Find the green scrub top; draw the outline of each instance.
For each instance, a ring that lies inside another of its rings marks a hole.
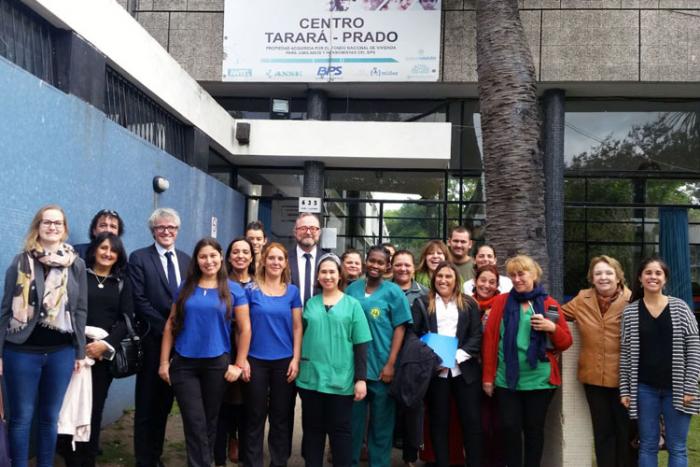
[[[518,354],[519,368],[519,378],[516,386],[516,390],[535,390],[557,388],[550,383],[551,367],[549,360],[542,362],[538,361],[536,368],[532,369],[529,364],[527,358],[527,351],[530,342],[531,324],[531,318],[534,313],[533,307],[529,304],[525,306],[521,306],[521,311],[516,340]],[[500,336],[498,350],[498,363],[495,384],[497,387],[504,388],[508,387],[506,380],[506,368],[503,347],[503,339],[505,327],[504,321],[502,319],[500,329]]]
[[[354,345],[369,342],[372,338],[368,324],[361,306],[357,300],[347,295],[343,296],[330,310],[326,311],[322,295],[316,295],[306,302],[302,316],[304,331],[301,353],[300,368],[296,381],[298,387],[323,393],[339,395],[352,395],[354,391]]]
[[[382,369],[389,358],[394,329],[398,326],[413,322],[407,298],[399,286],[391,282],[384,280],[380,285],[369,297],[365,297],[366,279],[360,279],[351,284],[346,290],[346,294],[357,299],[361,304],[368,322],[372,337],[372,341],[368,345],[367,379],[377,381]]]

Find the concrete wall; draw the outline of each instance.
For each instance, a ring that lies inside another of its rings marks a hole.
[[[244,218],[244,197],[201,171],[179,161],[107,119],[104,114],[75,97],[63,93],[0,57],[0,159],[3,165],[0,174],[0,271],[5,271],[11,258],[19,250],[31,218],[41,205],[58,202],[66,210],[71,232],[70,242],[79,243],[87,240],[89,222],[96,211],[102,208],[116,209],[125,220],[126,232],[124,239],[128,251],[150,244],[152,240],[146,226],[146,221],[155,204],[172,207],[179,211],[183,224],[177,243],[181,249],[190,252],[198,239],[209,234],[212,215],[218,218],[218,237],[223,243],[242,233]],[[106,424],[111,421],[131,402],[133,379],[119,382],[111,392],[105,419]],[[156,198],[151,185],[154,175],[162,175],[171,181],[171,188]]]
[[[687,82],[700,81],[700,58],[693,46],[700,41],[700,0],[520,0],[521,14],[531,48],[538,76],[542,82],[593,82],[597,81],[650,82]],[[223,18],[224,0],[141,0],[136,3],[135,17],[195,79],[205,81],[220,81],[223,50]],[[476,82],[476,53],[475,0],[443,0],[443,45],[442,82]]]

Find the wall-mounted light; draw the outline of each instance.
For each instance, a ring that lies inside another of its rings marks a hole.
[[[287,99],[280,99],[273,98],[271,101],[271,108],[270,119],[290,119],[290,101]]]
[[[236,129],[235,136],[238,143],[242,145],[246,145],[250,143],[251,124],[247,122],[236,122]]]
[[[162,193],[169,189],[170,183],[167,179],[161,176],[155,176],[152,183],[153,185],[153,189],[155,193]]]

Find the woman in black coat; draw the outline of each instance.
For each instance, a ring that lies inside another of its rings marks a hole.
[[[455,401],[463,435],[463,444],[466,455],[466,466],[471,467],[481,466],[482,433],[480,414],[481,382],[481,368],[479,362],[482,334],[479,307],[475,301],[461,292],[458,270],[452,263],[442,262],[437,267],[432,277],[430,290],[427,296],[417,299],[412,306],[414,331],[420,336],[430,333],[457,338],[457,348],[454,358],[449,361],[443,361],[441,366],[431,381],[426,398],[430,422],[429,427],[437,467],[447,467],[449,463],[448,431],[450,412],[450,394]]]
[[[63,456],[67,467],[94,467],[99,450],[100,431],[104,406],[113,378],[110,368],[117,348],[122,340],[127,334],[126,317],[133,322],[133,300],[131,283],[126,274],[127,264],[127,255],[120,237],[108,232],[98,233],[89,245],[86,254],[88,311],[87,318],[88,334],[98,328],[104,331],[104,337],[89,336],[85,351],[87,356],[95,361],[92,367],[92,405],[90,438],[88,442],[76,442],[74,451],[71,445],[71,436],[60,435],[59,450]]]

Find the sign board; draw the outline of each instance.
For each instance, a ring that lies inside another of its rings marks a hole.
[[[211,235],[209,235],[213,238],[217,238],[218,228],[218,218],[212,215],[211,220]]]
[[[223,81],[264,82],[332,82],[437,81],[439,75],[441,24],[441,0],[225,0],[224,17],[224,40]]]
[[[322,201],[320,197],[300,197],[299,199],[298,212],[317,213],[321,213]]]

